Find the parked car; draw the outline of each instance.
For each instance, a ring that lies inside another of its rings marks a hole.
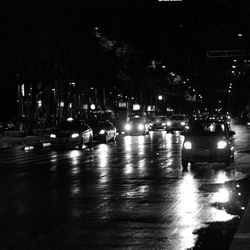
[[[234,140],[233,136],[235,132],[231,130],[230,126],[227,122],[220,120],[199,120],[190,122],[188,126],[188,130],[182,133],[185,137],[182,149],[182,165],[184,169],[187,168],[189,161],[192,165],[196,162],[222,162],[226,165],[230,165],[230,161],[234,159]]]
[[[94,140],[106,143],[108,143],[108,141],[115,141],[116,137],[116,128],[113,123],[109,122],[111,121],[105,120],[107,121],[97,121],[93,123],[90,123],[90,125],[93,131],[94,136]]]
[[[124,129],[126,134],[129,135],[133,134],[140,135],[144,135],[149,134],[149,130],[150,124],[147,118],[136,116],[131,118],[130,118],[128,122],[125,124]]]
[[[154,116],[152,119],[152,123],[150,125],[150,130],[166,130],[167,118],[166,116]]]
[[[58,145],[69,146],[77,146],[81,150],[84,144],[89,145],[91,145],[93,140],[93,132],[89,125],[87,124],[83,121],[75,120],[70,118],[65,121],[61,121],[58,125],[52,132],[50,135],[50,141],[52,146]]]
[[[175,114],[171,116],[168,120],[166,124],[167,127],[166,128],[167,132],[178,131],[182,131],[186,128],[185,127],[187,120],[186,116],[183,114]]]

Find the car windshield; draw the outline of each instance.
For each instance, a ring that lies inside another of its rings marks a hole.
[[[145,121],[141,118],[130,118],[129,122],[134,123],[142,123]]]
[[[157,116],[159,117],[154,117],[153,120],[155,122],[165,122],[166,121],[166,117],[162,116]]]
[[[179,115],[177,116],[173,116],[172,115],[171,120],[183,120],[186,118],[183,116]]]
[[[81,127],[81,123],[78,121],[74,121],[70,122],[68,121],[64,121],[60,123],[59,122],[58,129],[61,130],[73,130],[80,129]]]
[[[188,133],[192,134],[207,135],[218,135],[222,134],[226,132],[226,128],[224,124],[223,123],[207,122],[196,122],[198,123],[194,123],[190,124],[189,128]]]

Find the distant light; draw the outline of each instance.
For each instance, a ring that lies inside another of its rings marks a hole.
[[[238,33],[237,35],[238,37],[242,37],[244,35],[242,33]]]
[[[162,65],[162,68],[166,68],[166,66],[164,65]]]
[[[161,96],[160,94],[158,97],[158,100],[162,100],[163,98],[162,94]]]
[[[26,151],[34,149],[34,146],[27,146],[23,149]]]
[[[45,147],[50,147],[51,145],[51,143],[47,142],[48,143],[43,143],[42,146]]]
[[[235,60],[234,58],[233,62],[237,62],[236,58]]]
[[[136,111],[140,110],[140,108],[141,108],[139,104],[133,104],[133,110]]]
[[[91,110],[95,110],[96,107],[95,104],[91,104],[90,106]]]
[[[228,90],[229,94],[231,91],[232,90]]]
[[[230,85],[229,88],[230,89],[233,87]]]
[[[64,102],[62,102],[64,101],[60,102],[60,107],[64,107]]]
[[[234,69],[233,71],[232,69],[231,73],[235,73]]]
[[[236,66],[234,65],[232,65],[232,68],[236,68]]]
[[[42,107],[42,101],[40,100],[38,100],[38,107]]]
[[[21,90],[22,96],[25,96],[25,87],[23,83],[21,86]]]

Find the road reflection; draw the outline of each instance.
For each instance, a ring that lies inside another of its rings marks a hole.
[[[76,239],[81,246],[97,249],[102,246],[109,248],[121,247],[137,249],[163,249],[178,250],[191,248],[195,246],[199,237],[197,230],[205,228],[208,223],[229,221],[238,216],[232,209],[232,201],[243,199],[245,191],[241,189],[244,183],[232,184],[246,176],[241,173],[229,168],[222,169],[216,165],[210,164],[200,164],[186,172],[182,171],[180,150],[184,138],[178,133],[167,133],[163,131],[156,131],[147,136],[128,136],[120,137],[116,143],[99,144],[79,150],[72,149],[48,151],[40,155],[35,153],[18,156],[17,162],[21,159],[23,164],[27,161],[30,167],[26,174],[17,173],[13,182],[13,188],[27,204],[24,208],[19,201],[18,209],[20,216],[24,214],[31,219],[35,218],[39,211],[41,221],[39,226],[43,226],[42,222],[49,213],[51,224],[62,219],[70,222],[69,228],[62,227],[64,238],[58,229],[55,233],[55,239],[60,239],[62,243],[72,242]],[[32,201],[35,195],[36,204],[43,204],[43,209],[36,207]],[[245,205],[238,201],[237,208],[243,210]],[[40,164],[39,168],[33,167],[33,162]],[[37,212],[29,214],[32,209]],[[227,203],[230,210],[225,209]],[[32,229],[25,227],[27,231]]]

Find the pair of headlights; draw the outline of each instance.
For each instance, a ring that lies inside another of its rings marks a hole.
[[[71,135],[71,139],[72,137],[73,139],[79,137],[79,133],[74,133]],[[50,138],[56,138],[57,137],[56,134],[50,134]]]
[[[128,123],[128,124],[125,125],[125,129],[126,131],[130,131],[132,129],[132,125]],[[142,130],[146,129],[145,128],[143,124],[138,124],[137,127],[137,129],[142,131]]]
[[[217,149],[225,149],[227,146],[227,142],[222,140],[220,141],[218,141],[217,144]],[[184,144],[184,148],[187,149],[192,149],[192,142],[188,141],[187,140]]]
[[[173,123],[169,121],[165,124],[168,126],[171,126],[172,124]],[[181,122],[180,124],[181,126],[185,126],[186,123],[185,122]]]

